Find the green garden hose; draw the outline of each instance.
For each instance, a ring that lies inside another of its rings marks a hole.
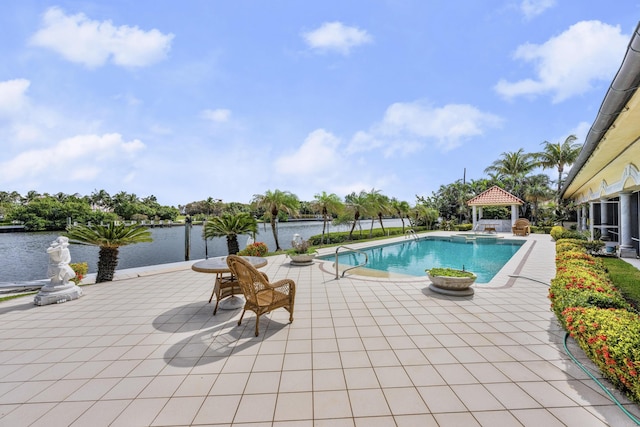
[[[588,375],[607,395],[623,412],[626,416],[632,420],[635,424],[640,426],[640,420],[630,413],[600,381],[571,353],[567,345],[567,341],[569,336],[570,336],[568,332],[566,332],[564,338],[564,349],[567,354],[580,369]],[[523,276],[515,275],[511,275],[508,277],[521,278],[537,282],[548,286],[550,285],[539,280]]]
[[[567,340],[569,336],[569,332],[566,332],[564,338],[564,348],[567,354],[582,370],[584,372],[592,379],[623,412],[628,417],[637,425],[640,425],[640,420],[628,411],[598,379],[593,375],[591,373],[582,363],[575,358],[568,348],[567,344]]]

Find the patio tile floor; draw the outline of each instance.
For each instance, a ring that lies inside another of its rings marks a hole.
[[[272,279],[291,278],[297,282],[295,321],[289,325],[287,311],[277,310],[260,319],[260,337],[254,337],[255,316],[249,311],[240,327],[236,325],[242,310],[220,311],[214,317],[209,299],[214,276],[190,271],[189,262],[162,272],[126,271],[113,283],[85,286],[83,298],[58,305],[34,306],[32,296],[0,303],[0,426],[173,426],[182,425],[243,426],[367,426],[617,426],[634,425],[565,354],[562,344],[564,334],[548,307],[547,286],[554,273],[554,247],[548,235],[530,235],[525,245],[488,285],[477,285],[473,297],[454,298],[430,292],[426,278],[391,277],[381,278],[353,275],[337,280],[331,262],[317,260],[312,266],[293,267],[284,256],[271,257],[264,270]],[[571,341],[570,349],[601,379],[595,368]],[[617,394],[629,411],[640,417],[639,407]]]

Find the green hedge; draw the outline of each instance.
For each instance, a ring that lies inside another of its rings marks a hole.
[[[368,240],[371,238],[375,239],[390,236],[394,236],[403,235],[402,227],[390,227],[385,229],[384,234],[381,228],[377,228],[373,229],[372,237],[369,233],[370,229],[363,229],[361,233],[360,230],[354,230],[351,240],[349,238],[349,232],[335,232],[324,234],[324,244],[337,244],[362,240]],[[321,244],[322,234],[311,236],[308,240],[312,246],[317,246]],[[410,227],[416,232],[426,231],[428,227]],[[409,229],[409,227],[405,227],[405,231]]]
[[[458,231],[471,231],[473,227],[473,224],[459,224],[454,226],[454,229]]]
[[[531,228],[531,233],[538,234],[550,234],[552,227],[548,226],[533,226],[533,225],[529,228]]]
[[[601,260],[586,253],[590,244],[579,240],[559,239],[556,245],[556,277],[552,279],[549,294],[552,309],[563,326],[600,369],[603,374],[632,400],[640,403],[640,381],[638,377],[640,370],[640,317],[617,289],[613,285]]]
[[[564,315],[567,329],[587,355],[612,382],[619,389],[623,391],[633,400],[640,401],[640,382],[637,375],[640,370],[640,317],[636,314],[623,309],[607,310],[596,308],[574,307],[565,310]]]
[[[584,234],[574,230],[568,230],[561,226],[553,226],[550,231],[551,237],[556,241],[563,239],[570,239],[587,240],[587,238]]]

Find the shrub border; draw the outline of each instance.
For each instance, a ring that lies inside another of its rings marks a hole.
[[[598,367],[602,374],[633,401],[640,402],[640,317],[633,307],[626,301],[620,291],[613,285],[601,260],[588,254],[588,243],[570,239],[558,239],[556,246],[556,277],[552,279],[549,294],[552,310],[564,328]]]

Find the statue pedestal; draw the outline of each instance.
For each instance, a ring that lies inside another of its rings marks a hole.
[[[70,300],[78,299],[82,294],[82,289],[73,283],[71,282],[63,285],[55,286],[43,286],[38,294],[34,298],[34,304],[39,306],[53,304],[63,303]]]

